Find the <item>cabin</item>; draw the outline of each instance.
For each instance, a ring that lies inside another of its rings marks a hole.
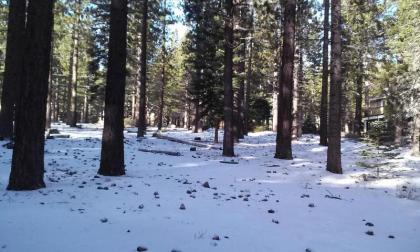
[[[370,128],[370,124],[373,122],[378,121],[384,121],[385,117],[384,112],[385,114],[386,97],[384,96],[379,96],[377,97],[373,97],[368,99],[368,103],[365,110],[364,117],[362,118],[362,122],[364,126],[364,133],[367,133]]]

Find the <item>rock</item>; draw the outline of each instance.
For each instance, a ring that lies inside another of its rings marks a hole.
[[[136,251],[139,252],[149,251],[147,250],[149,249],[143,246],[138,246]]]
[[[185,210],[186,208],[184,204],[181,204],[179,208],[181,210]]]
[[[307,206],[313,208],[315,207],[314,203],[311,203]]]
[[[196,151],[198,149],[196,147],[192,147],[191,146],[190,151]]]
[[[143,203],[142,205],[141,203],[138,207],[139,209],[143,209],[144,207]]]
[[[212,240],[216,240],[219,241],[220,239],[221,238],[217,235],[214,235],[212,238]]]
[[[312,252],[312,250],[308,248],[307,249],[306,247],[305,252]]]
[[[107,218],[103,218],[99,220],[103,223],[109,222],[108,221],[108,219]]]
[[[279,224],[279,221],[275,219],[272,219],[272,222],[276,224]]]
[[[181,252],[181,250],[173,249],[172,248],[171,252]]]
[[[392,235],[389,235],[388,238],[393,239],[396,237]]]
[[[210,188],[210,186],[208,182],[207,181],[205,182],[201,185],[205,188]]]
[[[9,142],[3,145],[3,147],[7,149],[13,149],[14,147],[14,142]]]
[[[276,212],[272,209],[270,209],[269,208],[268,213],[273,214]]]
[[[364,225],[371,227],[375,226],[374,225],[373,223],[369,222],[368,222]]]
[[[201,137],[196,137],[195,136],[194,141],[201,141]]]
[[[372,231],[368,231],[364,233],[368,234],[366,235],[373,236],[374,234],[374,232]]]

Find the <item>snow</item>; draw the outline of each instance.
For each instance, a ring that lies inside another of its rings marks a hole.
[[[190,151],[191,146],[154,138],[150,134],[139,142],[135,133],[125,133],[125,151],[127,175],[120,177],[95,177],[99,164],[101,129],[99,125],[83,125],[83,129],[73,129],[56,124],[61,133],[70,135],[69,139],[46,140],[45,159],[46,169],[45,180],[47,187],[38,191],[24,192],[6,191],[12,151],[0,146],[0,251],[135,251],[138,246],[146,247],[150,251],[190,251],[194,252],[219,251],[313,251],[407,251],[420,252],[420,159],[409,156],[408,149],[389,150],[346,139],[342,143],[344,176],[325,172],[326,148],[320,147],[316,136],[306,135],[293,143],[294,161],[274,160],[275,134],[270,132],[253,133],[235,147],[237,164],[220,163],[232,159],[221,157],[221,151],[198,147],[196,152]],[[196,134],[180,129],[172,129],[161,134],[191,141],[199,135],[204,143],[212,144],[213,131]],[[139,148],[174,151],[182,153],[180,157],[141,152]],[[201,186],[206,180],[211,188]],[[374,235],[367,235],[366,231],[373,231]],[[212,240],[216,234],[221,240]],[[181,204],[185,205],[185,210],[180,209]]]

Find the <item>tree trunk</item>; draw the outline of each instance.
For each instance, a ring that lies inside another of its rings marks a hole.
[[[413,127],[413,133],[412,150],[412,154],[416,156],[420,156],[420,115],[418,112],[417,115],[414,116]]]
[[[327,170],[333,173],[342,174],[341,159],[341,88],[342,82],[341,69],[342,65],[341,58],[342,51],[341,50],[341,0],[332,0],[331,4],[332,8],[332,19],[331,17],[332,24],[331,28],[332,32],[331,59],[331,72],[330,95],[329,117],[328,138],[328,147]]]
[[[105,116],[102,143],[101,158],[99,174],[109,176],[117,176],[125,174],[124,163],[124,137],[123,133],[124,127],[124,102],[126,78],[127,39],[127,0],[111,0],[109,51],[108,56],[107,80],[105,94]]]
[[[249,40],[248,65],[247,63],[247,77],[245,89],[244,114],[244,135],[248,135],[249,131],[250,123],[249,113],[251,88],[252,74],[252,63],[253,47],[253,43],[252,39],[253,33],[251,33],[251,37]]]
[[[320,135],[320,145],[324,146],[328,146],[328,89],[329,67],[329,59],[328,55],[329,41],[329,17],[330,5],[329,0],[324,0],[324,16],[323,39],[323,50],[322,65],[322,85],[320,119],[320,129],[319,127]]]
[[[234,144],[233,121],[233,85],[232,81],[233,75],[233,0],[226,0],[225,4],[226,6],[226,15],[224,36],[225,40],[224,48],[225,52],[224,81],[224,127],[223,150],[223,156],[234,157]]]
[[[356,86],[355,103],[355,114],[353,132],[356,136],[360,137],[361,136],[362,126],[362,116],[363,86],[363,67],[362,62],[357,63],[359,64],[357,74]],[[360,62],[362,59],[360,56],[359,58]]]
[[[83,122],[85,123],[89,123],[89,87],[87,87],[85,91],[84,98],[83,115]]]
[[[76,11],[75,13],[76,17],[76,21],[73,25],[73,31],[72,38],[73,40],[72,45],[72,49],[70,61],[70,78],[68,94],[68,119],[67,121],[70,127],[76,127],[77,121],[77,88],[79,52],[80,31],[79,31],[81,11],[81,0],[77,0],[76,7]]]
[[[293,119],[292,112],[293,88],[294,49],[295,37],[295,28],[296,0],[285,0],[285,10],[283,44],[282,64],[281,71],[281,82],[279,87],[278,114],[278,126],[276,142],[276,149],[275,158],[284,159],[293,159],[291,142],[292,140],[292,123]]]
[[[165,107],[164,100],[166,84],[166,66],[167,62],[166,39],[166,14],[165,14],[163,22],[163,36],[162,51],[163,57],[162,62],[162,66],[161,77],[162,81],[160,90],[159,101],[158,118],[158,122],[157,126],[159,131],[162,129],[163,123],[163,119],[164,105]],[[166,12],[166,0],[164,0],[164,12]]]
[[[53,121],[57,122],[59,121],[60,105],[59,97],[58,86],[53,88],[54,92],[53,94],[54,96],[54,106]]]
[[[400,118],[396,118],[395,122],[394,123],[394,144],[397,146],[401,146],[403,143],[403,130],[404,126],[403,122]]]
[[[146,124],[147,126],[146,119],[146,93],[147,71],[147,41],[148,19],[148,0],[143,0],[142,16],[141,39],[141,53],[140,76],[140,92],[138,126],[138,130],[137,137],[144,137],[146,133]]]
[[[277,132],[278,128],[278,110],[279,100],[278,102],[279,97],[278,86],[277,88],[278,83],[277,81],[274,85],[272,97],[272,112],[273,116],[272,129],[273,132]],[[280,79],[280,78],[281,77],[277,78]]]
[[[214,143],[219,143],[219,132],[220,122],[218,121],[217,120],[215,125],[214,129],[215,127],[214,138]]]
[[[27,23],[24,42],[24,48],[18,48],[24,52],[25,58],[23,62],[23,68],[22,85],[19,94],[19,99],[16,112],[16,138],[13,152],[11,172],[9,180],[8,190],[33,190],[45,187],[43,179],[44,173],[44,154],[46,105],[48,92],[48,86],[53,20],[53,0],[44,0],[40,1],[30,0],[27,8]]]
[[[303,117],[303,95],[304,83],[303,58],[303,54],[302,50],[300,50],[298,55],[297,84],[298,82],[298,84],[296,88],[297,92],[296,115],[296,137],[298,138],[302,137]]]
[[[48,91],[46,109],[46,118],[45,129],[47,130],[51,128],[52,110],[52,90],[53,86],[52,79],[52,67],[50,66],[49,73],[49,81],[48,79],[49,84]],[[52,56],[50,60],[50,64],[51,66],[52,62]],[[51,56],[53,52],[51,50],[51,54]],[[52,50],[54,49],[50,49]]]
[[[8,138],[12,138],[13,134],[13,123],[15,111],[15,104],[16,106],[19,91],[22,81],[22,66],[24,58],[24,45],[25,29],[26,7],[26,0],[11,0],[9,4],[8,29],[7,34],[7,44],[6,51],[5,68],[2,91],[0,111],[0,137]]]
[[[194,126],[193,133],[203,132],[202,131],[201,120],[200,109],[199,102],[197,98],[195,101],[194,99],[194,107],[195,111],[194,116]]]
[[[240,80],[238,94],[238,122],[237,120],[238,139],[244,139],[244,131],[245,111],[245,79],[241,77]],[[245,45],[243,45],[243,50],[241,54],[242,58],[240,63],[239,64],[239,73],[244,75],[245,71],[245,53],[246,55]]]

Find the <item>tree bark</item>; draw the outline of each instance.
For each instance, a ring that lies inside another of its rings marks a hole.
[[[296,0],[285,0],[285,10],[283,42],[283,48],[281,72],[281,80],[278,99],[278,126],[276,142],[276,149],[275,158],[284,159],[293,159],[291,142],[292,140],[292,123],[293,119],[292,112],[293,88],[294,49],[295,43],[295,28]]]
[[[107,176],[117,176],[125,174],[124,163],[124,137],[123,133],[124,127],[124,102],[126,78],[127,39],[127,0],[111,0],[110,29],[108,60],[107,80],[105,94],[105,116],[102,143],[100,168],[98,173]]]
[[[18,48],[24,52],[22,84],[19,94],[19,99],[16,112],[16,138],[13,152],[11,172],[7,190],[33,190],[45,187],[43,179],[44,173],[44,156],[46,101],[47,103],[49,73],[53,20],[53,0],[30,0],[27,9],[27,23],[24,41],[24,48]]]
[[[328,136],[328,147],[327,166],[327,170],[333,173],[342,174],[341,157],[341,90],[342,80],[341,69],[342,65],[341,56],[342,52],[341,45],[341,0],[332,0],[331,4],[332,10],[332,19],[331,17],[332,24],[331,28],[332,32],[331,59],[331,71],[330,94],[329,119]]]
[[[226,14],[224,36],[225,40],[224,47],[225,53],[224,57],[225,62],[224,71],[224,127],[223,150],[223,156],[234,157],[234,143],[233,120],[233,85],[232,81],[233,75],[233,0],[226,0],[225,5],[226,10]]]
[[[329,59],[328,55],[329,41],[329,18],[330,4],[329,0],[324,0],[324,16],[323,37],[323,41],[322,74],[322,89],[321,94],[320,127],[319,129],[320,133],[320,145],[324,146],[328,146],[328,90],[329,68]]]
[[[24,58],[24,44],[25,30],[26,8],[26,0],[11,0],[9,4],[8,29],[7,34],[7,44],[6,51],[5,68],[2,91],[0,117],[0,137],[9,138],[13,138],[13,123],[15,111],[15,106],[17,102],[17,98],[22,81],[22,66]]]
[[[143,0],[142,18],[141,37],[141,54],[140,77],[140,88],[139,113],[138,130],[137,137],[144,137],[146,133],[146,107],[147,71],[147,46],[148,14],[148,0]]]

